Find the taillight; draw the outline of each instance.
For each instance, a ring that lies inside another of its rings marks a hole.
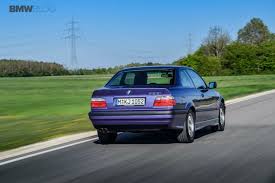
[[[172,106],[176,105],[176,102],[173,96],[158,96],[155,98],[154,105],[154,106],[158,106],[156,107],[163,106]]]
[[[106,108],[107,107],[107,103],[106,103],[105,99],[101,98],[93,98],[92,97],[91,102],[90,104],[92,108]]]

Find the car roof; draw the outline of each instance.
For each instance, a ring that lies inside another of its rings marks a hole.
[[[145,66],[131,67],[122,69],[121,71],[125,71],[138,70],[144,70],[159,69],[175,69],[179,68],[190,69],[192,68],[184,66],[180,66],[170,65],[172,66],[168,65],[165,65],[161,66]]]

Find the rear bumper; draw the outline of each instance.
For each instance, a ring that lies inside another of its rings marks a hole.
[[[103,128],[111,129],[121,131],[138,131],[158,129],[165,129],[182,128],[182,120],[185,119],[186,114],[186,110],[174,110],[159,110],[149,111],[151,110],[143,111],[93,111],[89,113],[89,117],[93,124],[96,129]]]

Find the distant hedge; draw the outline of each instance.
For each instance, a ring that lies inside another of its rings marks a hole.
[[[17,77],[38,76],[49,76],[68,75],[69,71],[63,67],[63,65],[55,63],[51,63],[34,61],[14,60],[3,59],[1,60],[0,61],[0,77]]]
[[[0,77],[19,77],[42,76],[49,76],[72,75],[82,75],[105,74],[113,74],[117,72],[123,68],[130,67],[141,66],[145,66],[162,65],[159,63],[154,63],[150,62],[144,63],[130,63],[130,64],[111,67],[106,68],[80,69],[76,69],[72,70],[66,69],[63,65],[55,63],[43,62],[36,61],[14,60],[3,59],[1,60],[0,61]]]
[[[114,74],[124,68],[132,67],[143,66],[149,66],[164,65],[159,63],[145,62],[147,63],[132,63],[124,65],[122,65],[111,67],[102,68],[84,69],[70,70],[70,74],[75,75],[85,75],[102,74]]]

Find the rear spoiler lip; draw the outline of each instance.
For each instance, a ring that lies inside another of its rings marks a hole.
[[[178,86],[174,84],[173,85],[167,84],[152,84],[150,85],[124,85],[110,86],[106,86],[103,88],[101,89],[117,89],[115,88],[121,89],[125,89],[123,88],[128,89],[128,88],[131,89],[142,89],[151,88],[149,89],[154,88],[168,88]]]
[[[115,96],[127,96],[144,95],[148,95],[147,93],[145,94],[144,93],[140,94],[139,92],[143,92],[141,91],[144,90],[144,92],[152,93],[156,92],[160,92],[160,89],[162,93],[156,95],[171,95],[169,88],[164,88],[166,87],[160,88],[154,87],[150,87],[148,88],[105,88],[97,90],[94,90],[92,94],[92,97],[98,97]],[[134,91],[131,95],[127,95],[127,93],[125,93],[129,90]],[[114,92],[116,92],[120,90],[126,92],[124,93],[114,94]]]

